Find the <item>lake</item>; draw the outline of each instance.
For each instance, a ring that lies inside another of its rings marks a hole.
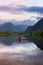
[[[20,36],[15,37],[11,36],[9,37],[0,37],[0,65],[43,65],[43,51],[38,48],[35,44],[35,43],[29,40],[21,40],[21,42],[17,41],[19,40],[14,40]]]

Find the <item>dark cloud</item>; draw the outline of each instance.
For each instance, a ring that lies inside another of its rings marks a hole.
[[[25,11],[30,12],[42,13],[43,13],[43,7],[27,7],[23,10]]]
[[[16,13],[17,11],[17,9],[13,7],[4,6],[0,6],[0,11],[8,12],[12,13]]]
[[[13,7],[5,6],[0,6],[0,10],[3,11],[7,11],[13,13],[19,13],[20,12],[21,14],[21,10],[22,11],[31,12],[29,13],[34,12],[38,13],[43,14],[43,7],[32,7],[20,6],[16,8],[17,7]]]

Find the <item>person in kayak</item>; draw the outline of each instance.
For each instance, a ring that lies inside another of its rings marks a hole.
[[[19,37],[19,43],[21,41],[21,37]]]

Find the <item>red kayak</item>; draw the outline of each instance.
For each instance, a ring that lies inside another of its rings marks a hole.
[[[14,39],[16,40],[20,40],[18,41],[25,40],[29,40],[26,38],[19,38],[21,37]]]

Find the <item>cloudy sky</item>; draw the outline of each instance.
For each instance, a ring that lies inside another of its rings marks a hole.
[[[0,0],[0,24],[3,23],[10,21],[11,23],[13,20],[13,24],[14,22],[19,23],[21,23],[19,22],[25,23],[27,20],[30,25],[32,23],[33,24],[37,22],[40,18],[43,18],[43,0]]]

